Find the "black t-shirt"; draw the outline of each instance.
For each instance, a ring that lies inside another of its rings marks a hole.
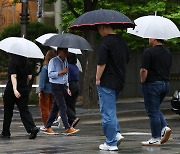
[[[169,50],[168,49],[161,45],[159,45],[152,47],[148,48],[145,50],[143,55],[141,68],[148,70],[148,74],[145,82],[147,83],[157,81],[169,81],[170,72],[171,62],[172,56]]]
[[[8,82],[6,86],[6,90],[9,90],[7,91],[13,92],[13,88],[12,84],[11,77],[12,74],[16,74],[17,76],[17,89],[21,94],[28,91],[28,87],[27,82],[28,75],[31,75],[32,73],[31,67],[29,63],[26,63],[24,66],[23,64],[11,61],[9,62],[8,71]]]
[[[118,35],[116,34],[110,34],[104,37],[103,37],[99,44],[98,49],[98,65],[101,65],[106,64],[106,66],[104,71],[101,77],[100,81],[100,85],[111,89],[118,90],[122,90],[124,86],[126,74],[126,64],[128,63],[129,59],[129,51],[126,43],[124,39]]]

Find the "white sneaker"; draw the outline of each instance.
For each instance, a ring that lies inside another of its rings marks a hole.
[[[52,127],[53,128],[60,128],[61,122],[61,116],[57,116],[59,117],[53,122]]]
[[[124,140],[124,137],[118,132],[116,135],[117,142],[117,146],[119,146],[123,138]]]
[[[168,141],[169,138],[171,134],[171,129],[167,126],[166,126],[162,129],[161,134],[161,144],[162,144]]]
[[[42,131],[46,130],[47,129],[43,126],[41,126],[40,129]]]
[[[161,144],[161,140],[158,138],[151,138],[150,140],[141,142],[142,145],[145,146],[160,146]]]
[[[111,151],[117,151],[118,149],[118,147],[116,146],[110,146],[105,143],[103,145],[102,143],[99,147],[100,150]]]

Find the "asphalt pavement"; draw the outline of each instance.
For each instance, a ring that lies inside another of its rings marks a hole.
[[[149,122],[144,109],[144,104],[142,98],[134,98],[128,99],[119,100],[117,104],[117,109],[118,119],[120,123],[122,135],[125,137],[119,147],[119,151],[113,152],[100,151],[98,148],[99,144],[104,143],[105,139],[102,131],[101,122],[101,117],[99,113],[99,109],[85,109],[78,105],[77,108],[77,116],[81,119],[77,127],[81,130],[77,134],[70,136],[63,136],[64,129],[61,122],[60,128],[54,127],[53,128],[55,132],[60,133],[57,135],[47,135],[41,132],[40,132],[35,140],[29,140],[28,135],[25,130],[20,119],[18,110],[15,107],[13,120],[11,126],[11,133],[12,135],[10,140],[6,140],[0,139],[0,153],[5,154],[5,153],[10,154],[12,153],[15,154],[23,153],[28,154],[54,154],[58,153],[71,154],[118,154],[116,153],[125,154],[147,154],[151,153],[164,154],[180,154],[180,116],[175,114],[171,111],[171,107],[170,102],[168,98],[163,102],[161,108],[168,122],[172,129],[172,134],[170,140],[166,143],[161,146],[157,147],[147,147],[141,146],[141,141],[147,140],[151,137],[150,134]],[[39,107],[30,105],[29,108],[38,127],[42,126],[40,114]],[[3,107],[1,104],[0,109],[0,130],[2,129]]]

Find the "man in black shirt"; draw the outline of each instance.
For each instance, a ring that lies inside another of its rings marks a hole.
[[[111,151],[118,150],[118,145],[120,144],[120,140],[123,138],[120,133],[120,129],[117,118],[116,111],[116,105],[117,97],[120,91],[123,89],[125,80],[126,70],[126,64],[128,63],[129,57],[129,51],[126,43],[123,38],[119,36],[114,32],[113,28],[107,25],[101,25],[97,27],[100,34],[103,38],[99,44],[98,51],[98,61],[96,77],[96,82],[98,91],[100,106],[100,110],[102,117],[102,125],[104,133],[106,137],[106,141],[105,143],[100,145],[99,148],[101,150],[109,150]]]
[[[163,46],[163,40],[154,39],[150,38],[149,43],[152,47],[146,49],[143,55],[141,68],[140,71],[140,75],[142,86],[142,91],[144,99],[146,111],[148,116],[149,116],[151,129],[152,137],[150,140],[142,142],[142,145],[146,146],[151,145],[160,145],[166,142],[169,138],[171,133],[171,129],[169,128],[167,123],[161,111],[160,110],[160,105],[169,90],[169,81],[171,62],[172,57],[170,51]]]

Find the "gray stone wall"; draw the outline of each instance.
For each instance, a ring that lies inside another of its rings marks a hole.
[[[141,97],[141,87],[139,75],[139,70],[141,63],[142,53],[131,53],[131,56],[130,61],[127,67],[127,74],[125,86],[123,90],[120,95],[120,97],[124,98],[135,97]],[[170,91],[168,95],[171,97],[176,89],[180,89],[180,77],[176,76],[180,74],[180,53],[172,53],[172,62],[171,73],[174,73],[176,74],[174,79],[170,81]]]

